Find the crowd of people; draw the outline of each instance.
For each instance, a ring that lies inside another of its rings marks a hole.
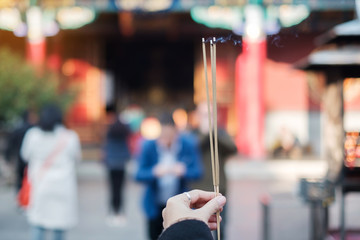
[[[146,218],[147,232],[148,239],[213,239],[210,230],[216,229],[216,219],[214,213],[223,210],[222,223],[226,222],[224,209],[226,192],[226,177],[224,171],[224,162],[232,155],[236,154],[236,146],[224,129],[219,128],[219,158],[221,166],[221,182],[220,191],[223,195],[217,196],[212,190],[210,151],[209,146],[209,129],[206,125],[207,120],[202,118],[206,115],[206,110],[201,103],[196,111],[199,125],[194,128],[178,129],[171,112],[163,112],[157,116],[161,129],[158,136],[152,139],[138,138],[136,142],[136,152],[132,151],[134,142],[132,138],[135,134],[126,120],[121,114],[113,112],[107,114],[108,119],[105,137],[103,142],[101,162],[106,170],[109,196],[107,223],[111,226],[124,226],[127,220],[123,198],[126,172],[126,167],[129,161],[134,161],[136,166],[134,174],[134,180],[144,185],[143,203],[142,207]],[[37,119],[28,113],[24,114],[22,125],[9,136],[6,154],[7,159],[11,159],[11,155],[16,156],[16,192],[20,191],[25,173],[31,184],[30,195],[30,200],[25,210],[29,224],[32,230],[31,240],[43,240],[47,231],[52,231],[55,240],[63,240],[66,232],[77,224],[78,198],[76,167],[81,158],[81,146],[78,134],[65,126],[61,110],[56,104],[49,104],[40,111]],[[199,229],[193,235],[190,231],[184,232],[180,230],[189,224]],[[203,189],[187,192],[191,189]]]

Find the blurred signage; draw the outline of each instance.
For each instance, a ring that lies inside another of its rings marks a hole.
[[[29,40],[34,42],[39,41],[44,37],[57,35],[59,27],[63,29],[76,29],[94,21],[96,16],[95,12],[92,8],[82,7],[63,7],[58,9],[52,8],[44,9],[38,6],[32,6],[26,10],[26,16],[23,22],[22,15],[18,8],[0,8],[0,29],[11,31],[13,31],[15,36],[22,37],[28,36]]]
[[[21,16],[19,11],[15,8],[4,8],[0,9],[0,28],[4,30],[12,31],[16,29],[21,23]]]
[[[64,29],[73,29],[81,27],[95,20],[95,11],[89,8],[81,7],[65,7],[60,9],[57,13],[56,18],[59,23],[61,28]]]
[[[284,27],[289,27],[298,24],[309,16],[310,12],[309,8],[304,5],[283,5],[277,6],[271,5],[265,8],[255,5],[231,6],[226,6],[215,5],[211,6],[200,6],[192,7],[190,12],[192,19],[196,22],[211,28],[219,28],[231,30],[238,35],[243,35],[245,31],[245,21],[247,12],[256,6],[261,9],[263,16],[262,23],[264,30],[267,34],[275,34],[279,32],[280,28],[279,22]]]
[[[23,20],[20,11],[16,8],[0,8],[0,29],[11,31],[13,31],[14,35],[18,37],[23,37],[27,36],[31,42],[37,42],[41,41],[44,37],[49,36],[53,36],[57,34],[59,30],[59,26],[55,21],[55,16],[56,14],[54,10],[42,10],[40,7],[34,6],[27,9],[24,21]]]
[[[309,8],[307,6],[303,5],[282,5],[278,7],[277,8],[277,15],[279,19],[282,26],[285,27],[290,27],[298,24],[309,16],[310,12]]]
[[[206,25],[207,27],[214,28],[221,28],[225,29],[230,30],[241,27],[243,20],[242,22],[243,16],[241,7],[230,7],[212,6],[209,7],[193,7],[190,12],[192,18],[195,22]]]
[[[246,0],[40,0],[0,0],[0,8],[9,7],[15,7],[24,10],[30,5],[35,5],[35,2],[44,9],[53,8],[69,7],[76,6],[92,8],[99,12],[128,11],[136,10],[137,11],[190,11],[191,8],[200,6],[207,7],[215,5],[225,7],[235,7],[244,6],[250,2]],[[355,0],[343,0],[339,1],[331,0],[318,0],[314,1],[304,0],[262,0],[262,6],[268,7],[269,6],[274,6],[278,7],[284,5],[290,5],[294,6],[303,5],[312,10],[328,10],[335,9],[352,10],[356,7]]]
[[[151,12],[162,11],[170,9],[173,3],[173,0],[116,0],[116,5],[119,9],[128,11],[137,10],[149,11]]]

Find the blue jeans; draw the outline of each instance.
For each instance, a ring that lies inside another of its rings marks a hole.
[[[39,226],[33,226],[32,229],[32,236],[31,240],[45,240],[45,234],[47,229],[44,228]],[[52,230],[53,234],[53,239],[56,240],[64,240],[64,230]]]

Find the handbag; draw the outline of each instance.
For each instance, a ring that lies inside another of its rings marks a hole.
[[[31,186],[31,185],[27,176],[27,166],[24,170],[24,175],[22,180],[22,184],[20,190],[18,191],[17,198],[17,202],[20,207],[25,208],[29,205]]]
[[[31,194],[31,184],[28,177],[28,168],[26,167],[24,171],[24,176],[22,180],[22,184],[20,190],[18,191],[17,198],[17,202],[19,206],[20,207],[25,209],[29,206]],[[49,168],[54,161],[56,155],[62,150],[65,145],[66,141],[65,140],[65,134],[64,134],[56,148],[50,153],[44,162],[40,170],[40,173],[39,178],[43,176],[45,172],[45,170]]]

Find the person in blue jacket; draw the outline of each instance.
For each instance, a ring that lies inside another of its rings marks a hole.
[[[160,118],[161,128],[161,135],[155,140],[148,140],[144,141],[138,158],[138,169],[136,175],[136,180],[146,184],[145,192],[143,201],[145,213],[147,219],[148,233],[150,240],[157,240],[163,229],[162,222],[162,211],[166,203],[169,198],[187,190],[188,181],[199,179],[202,175],[202,165],[200,156],[200,152],[196,145],[188,136],[178,133],[173,120],[171,114],[165,114]]]

